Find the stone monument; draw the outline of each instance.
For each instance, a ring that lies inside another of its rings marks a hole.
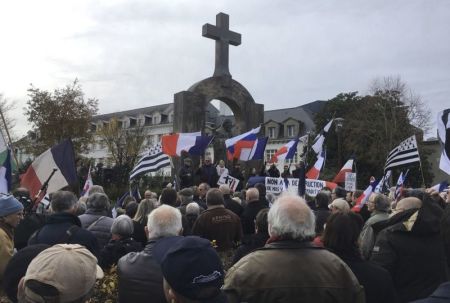
[[[187,132],[204,131],[205,127],[206,110],[208,103],[215,99],[222,101],[232,110],[235,120],[228,135],[234,136],[249,130],[262,124],[264,119],[264,105],[255,103],[251,95],[243,85],[233,79],[229,71],[229,44],[236,46],[241,45],[241,34],[229,30],[229,15],[220,12],[216,17],[216,25],[205,24],[202,29],[202,36],[215,40],[215,67],[213,76],[205,79],[193,85],[186,91],[182,91],[175,94],[174,99],[174,132]],[[223,155],[217,155],[215,147],[215,161],[219,160],[216,156],[223,157]]]

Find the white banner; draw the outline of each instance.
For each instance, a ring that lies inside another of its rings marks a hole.
[[[337,185],[336,183],[320,180],[310,179],[306,179],[306,194],[312,197],[314,197],[325,187],[327,187],[331,189],[335,188]]]
[[[345,175],[345,190],[347,191],[354,192],[356,189],[356,173],[346,172]]]
[[[275,194],[279,194],[284,191],[287,191],[296,194],[298,193],[298,184],[299,180],[295,178],[286,178],[288,179],[278,178],[266,177],[265,181],[266,191],[266,192]]]
[[[223,184],[227,184],[233,192],[235,191],[239,183],[239,179],[233,177],[224,172],[220,177],[217,183],[219,186]]]

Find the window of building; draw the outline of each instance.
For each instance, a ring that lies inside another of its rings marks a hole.
[[[287,136],[290,137],[294,137],[295,135],[295,125],[287,125]]]
[[[269,162],[276,152],[278,150],[274,149],[266,149],[265,154],[266,162]]]
[[[91,124],[90,126],[90,130],[93,132],[94,132],[98,129],[97,128],[96,124]]]
[[[130,128],[135,127],[136,127],[137,123],[137,119],[133,118],[130,118],[129,121],[129,126]]]
[[[270,127],[268,128],[269,138],[276,138],[276,128],[274,127]]]
[[[148,116],[145,116],[145,125],[148,126],[148,125],[152,125],[153,120],[152,117]]]

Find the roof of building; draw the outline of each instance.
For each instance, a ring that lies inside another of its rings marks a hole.
[[[303,122],[305,126],[305,131],[310,131],[314,129],[314,123],[313,118],[310,112],[306,111],[302,106],[296,106],[298,107],[280,109],[274,110],[268,110],[264,112],[264,123],[265,123],[271,120],[276,122],[281,123],[285,121],[289,118],[293,118],[299,120]]]

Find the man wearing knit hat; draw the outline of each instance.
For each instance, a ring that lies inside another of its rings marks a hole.
[[[14,230],[18,225],[20,221],[23,217],[23,205],[16,199],[11,195],[4,195],[0,197],[0,292],[1,294],[3,274],[7,264],[11,258],[14,252]]]

